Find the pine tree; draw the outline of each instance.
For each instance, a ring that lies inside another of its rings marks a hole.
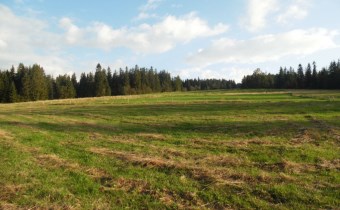
[[[59,99],[74,98],[75,98],[76,94],[76,91],[73,85],[73,83],[70,77],[71,76],[65,75],[61,76],[61,75],[56,78],[56,82],[57,96]]]
[[[182,87],[183,89],[182,85],[182,81],[179,76],[176,76],[173,81],[173,88],[174,86],[173,90],[176,91],[182,91]]]
[[[125,95],[129,95],[130,93],[130,88],[131,88],[130,84],[130,80],[128,68],[126,66],[126,69],[124,73],[123,74],[123,89],[122,94]]]
[[[312,79],[312,83],[311,88],[316,89],[318,88],[318,78],[316,66],[315,60],[313,63]]]
[[[47,86],[45,77],[45,73],[43,69],[39,65],[35,64],[34,64],[31,69],[30,74],[30,100],[36,101],[37,100],[46,100],[48,97]]]
[[[110,88],[107,76],[105,69],[102,70],[102,69],[99,63],[96,68],[95,77],[95,96],[99,97],[100,96],[110,96],[111,94],[111,88]]]
[[[3,102],[4,98],[5,89],[5,85],[4,76],[2,72],[0,70],[0,103]]]
[[[142,82],[141,73],[138,66],[136,64],[134,71],[134,80],[133,82],[136,93],[139,94],[142,92]]]
[[[12,103],[17,102],[18,98],[17,93],[17,89],[16,89],[14,81],[13,80],[10,82],[10,86],[8,90],[8,97],[7,101],[10,103]]]
[[[308,63],[305,73],[305,87],[309,89],[312,88],[312,74],[311,67],[310,63]]]
[[[301,64],[299,64],[297,72],[297,78],[298,88],[302,89],[305,88],[305,78],[303,68]]]

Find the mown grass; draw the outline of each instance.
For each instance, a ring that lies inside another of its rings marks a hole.
[[[7,209],[25,208],[80,209],[118,209],[123,208],[142,209],[229,209],[245,209],[249,208],[272,209],[335,209],[339,207],[340,187],[340,91],[294,91],[238,90],[236,91],[216,91],[154,94],[137,96],[111,97],[34,102],[0,105],[0,208]]]

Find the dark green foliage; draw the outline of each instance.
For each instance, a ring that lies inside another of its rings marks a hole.
[[[183,85],[183,89],[188,91],[201,90],[207,90],[226,89],[230,89],[235,88],[237,87],[235,82],[232,80],[227,80],[221,79],[223,80],[217,79],[210,79],[202,80],[198,78],[199,79],[188,79],[184,81]]]
[[[308,63],[305,74],[305,88],[311,89],[312,87],[312,76],[311,65]]]
[[[307,65],[305,73],[301,64],[300,63],[296,73],[291,66],[288,71],[287,68],[280,68],[279,73],[275,75],[264,73],[256,69],[252,75],[245,76],[242,81],[242,88],[267,88],[290,89],[340,89],[340,61],[336,62],[332,61],[328,69],[324,68],[318,72],[315,61],[312,68],[310,64]]]
[[[95,76],[95,95],[96,97],[105,96],[110,96],[111,94],[111,89],[109,85],[108,78],[107,74],[105,69],[102,69],[100,64],[98,64],[96,69]]]
[[[56,86],[57,98],[61,99],[70,98],[74,98],[76,95],[76,91],[71,78],[67,75],[62,75],[64,76],[58,76],[56,79]]]
[[[273,86],[273,79],[271,75],[269,74],[267,75],[260,70],[261,69],[256,69],[252,75],[245,76],[242,81],[242,87],[245,88],[269,88]],[[285,80],[283,79],[282,81],[284,82]],[[281,83],[281,78],[280,81]]]
[[[79,82],[74,73],[71,77],[67,75],[59,76],[55,79],[51,75],[46,75],[44,69],[40,66],[36,64],[32,66],[25,66],[21,62],[18,66],[16,71],[13,65],[10,70],[0,71],[0,103],[31,101],[51,99],[93,97],[117,95],[127,95],[177,91],[213,90],[220,89],[231,89],[240,87],[245,88],[267,88],[290,89],[340,89],[340,60],[331,62],[328,68],[324,68],[319,72],[314,61],[312,66],[308,63],[305,73],[300,63],[296,72],[291,66],[289,69],[280,67],[279,73],[275,74],[269,74],[257,69],[250,75],[244,76],[241,84],[236,84],[234,80],[216,79],[186,79],[183,82],[179,76],[173,77],[167,71],[163,70],[159,72],[152,67],[148,68],[141,68],[136,65],[134,68],[127,68],[112,72],[109,66],[106,70],[102,68],[100,64],[97,65],[95,75],[91,72],[87,74],[81,73]]]
[[[48,99],[48,94],[47,90],[48,90],[47,86],[45,73],[43,69],[39,65],[35,64],[32,67],[31,71],[29,72],[30,80],[30,92],[29,97],[30,95],[30,100],[35,101],[40,100],[44,100]]]

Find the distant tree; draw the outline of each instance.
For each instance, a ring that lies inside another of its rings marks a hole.
[[[130,75],[128,69],[128,67],[126,67],[126,69],[124,73],[123,72],[123,76],[122,79],[123,77],[122,83],[123,81],[122,86],[122,94],[125,95],[129,95],[130,93],[130,87],[131,89],[130,82]]]
[[[183,89],[182,85],[182,81],[179,76],[176,76],[173,80],[173,90],[176,91],[182,91],[182,87]]]
[[[62,99],[71,98],[75,98],[76,96],[76,91],[73,85],[72,79],[67,75],[65,75],[61,76],[61,75],[56,78],[56,80],[57,98]]]
[[[102,70],[102,69],[99,63],[96,68],[95,77],[95,96],[110,96],[111,94],[111,89],[109,85],[108,78],[105,69]]]
[[[316,67],[316,64],[314,60],[313,64],[312,77],[311,81],[312,80],[311,88],[316,89],[318,88],[318,75]]]
[[[305,86],[306,88],[311,89],[312,87],[312,74],[311,67],[310,63],[308,63],[305,73]]]
[[[133,88],[134,88],[136,93],[142,93],[142,82],[141,71],[139,69],[138,65],[136,65],[133,73]]]
[[[305,78],[303,68],[301,64],[299,64],[297,72],[297,78],[298,88],[303,89],[305,86]]]
[[[172,83],[170,74],[163,70],[164,71],[159,72],[159,79],[162,93],[163,92],[168,92],[172,91]]]
[[[71,77],[71,79],[73,86],[74,87],[76,92],[76,96],[75,97],[78,95],[77,92],[78,88],[78,84],[77,80],[76,75],[74,72]]]
[[[49,75],[46,76],[46,80],[48,91],[48,99],[51,100],[56,99],[57,97],[57,91],[56,82],[54,78]]]
[[[43,68],[36,64],[35,63],[32,67],[30,73],[29,71],[30,83],[30,100],[36,101],[37,100],[46,100],[48,97],[47,86],[45,77],[45,73],[43,69]]]

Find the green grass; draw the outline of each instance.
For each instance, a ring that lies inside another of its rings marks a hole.
[[[0,105],[0,209],[14,208],[117,209],[124,208],[143,209],[226,209],[335,209],[340,207],[340,91],[300,91],[236,90],[153,94],[147,95],[47,101]]]

